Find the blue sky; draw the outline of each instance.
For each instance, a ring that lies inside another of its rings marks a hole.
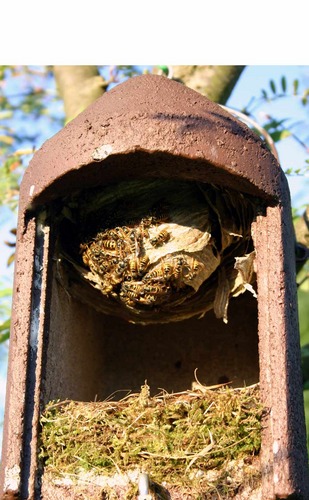
[[[290,89],[294,79],[298,79],[300,83],[309,88],[309,66],[298,66],[264,65],[262,66],[254,65],[247,67],[244,71],[238,84],[234,90],[229,100],[228,105],[233,108],[240,109],[249,102],[252,96],[260,96],[261,89],[265,89],[271,95],[269,83],[270,79],[274,80],[279,88],[281,76],[285,75]],[[263,116],[269,114],[279,119],[289,118],[288,124],[300,123],[292,129],[298,133],[302,128],[302,137],[305,137],[307,143],[309,146],[309,129],[308,125],[309,117],[309,106],[305,107],[300,104],[300,99],[296,96],[279,99],[275,102],[268,104],[266,103],[258,108],[255,114],[258,122],[263,124]],[[293,138],[287,138],[276,145],[279,155],[280,163],[283,169],[302,167],[309,155]],[[292,206],[299,207],[305,203],[309,203],[309,177],[307,173],[306,177],[292,175],[288,176],[288,180],[292,198]]]
[[[279,83],[282,76],[285,75],[289,86],[291,87],[293,80],[297,78],[300,82],[309,87],[309,66],[275,66],[271,65],[263,66],[252,65],[245,69],[234,91],[227,104],[230,107],[240,110],[249,103],[253,96],[257,97],[261,96],[261,89],[266,89],[271,94],[269,90],[269,79]],[[305,108],[301,106],[297,97],[287,97],[278,100],[274,103],[265,103],[256,109],[255,116],[260,125],[265,121],[265,115],[269,114],[279,119],[289,118],[289,124],[298,122],[302,124],[309,121],[309,105]],[[3,240],[11,240],[9,230],[16,225],[15,219],[7,212],[1,211],[0,240],[0,280],[5,280],[9,284],[12,279],[13,268],[7,268],[6,262],[12,250],[3,244]],[[299,144],[291,138],[287,138],[278,145],[279,159],[284,170],[290,167],[299,168],[303,167],[305,162],[309,155]],[[292,197],[292,206],[297,207],[309,202],[309,177],[289,176],[288,179]],[[4,392],[5,394],[6,348],[0,348],[0,422],[2,418]],[[301,133],[303,138],[307,139],[309,145],[309,131],[305,132],[304,125],[295,126],[295,132]],[[45,134],[45,140],[54,133],[46,129]]]

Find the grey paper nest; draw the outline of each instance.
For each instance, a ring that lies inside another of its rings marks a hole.
[[[254,254],[251,233],[251,225],[256,213],[256,201],[240,193],[212,185],[193,182],[162,180],[136,180],[106,187],[84,193],[78,200],[70,200],[66,208],[78,226],[78,237],[69,251],[62,252],[62,257],[88,286],[85,298],[96,308],[107,314],[115,314],[133,322],[146,323],[159,323],[182,320],[196,315],[200,317],[213,308],[216,316],[226,322],[229,299],[249,289],[254,295]],[[89,287],[97,290],[92,299]]]

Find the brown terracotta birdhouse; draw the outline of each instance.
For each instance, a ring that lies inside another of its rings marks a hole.
[[[257,134],[220,107],[194,91],[162,76],[147,75],[132,78],[105,94],[47,142],[34,156],[21,184],[9,368],[2,465],[2,498],[77,498],[80,491],[88,498],[124,498],[132,488],[131,498],[208,498],[215,490],[224,498],[309,498],[306,443],[301,378],[295,275],[294,239],[287,181],[277,161]],[[220,435],[209,418],[214,407],[219,409]],[[172,450],[172,436],[181,429],[181,447]],[[168,465],[160,477],[154,457]],[[82,447],[93,439],[97,457]],[[77,443],[73,466],[68,456],[71,445]],[[182,471],[176,481],[170,469]],[[103,411],[94,425],[91,417]],[[223,449],[229,450],[227,459],[221,456]],[[236,434],[226,440],[234,425]],[[81,476],[85,462],[88,476]],[[148,435],[140,434],[139,422]],[[57,416],[59,427],[51,426]],[[65,450],[65,463],[59,460]],[[65,419],[70,408],[70,421]],[[189,437],[194,422],[194,433]]]

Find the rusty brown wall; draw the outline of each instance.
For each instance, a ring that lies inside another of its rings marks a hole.
[[[261,391],[263,403],[270,411],[264,425],[261,456],[263,479],[263,499],[286,498],[290,495],[303,499],[309,498],[308,473],[308,463],[306,445],[306,433],[304,421],[304,412],[297,308],[294,239],[288,193],[285,191],[286,203],[282,206],[268,207],[266,217],[258,217],[254,231],[254,237],[257,256],[258,291],[259,341],[260,376]]]
[[[194,369],[198,369],[198,378],[209,385],[230,381],[236,386],[249,385],[258,381],[259,377],[258,368],[257,307],[256,301],[249,293],[230,303],[230,322],[226,325],[211,312],[202,319],[195,319],[169,324],[147,325],[134,325],[116,317],[104,315],[75,299],[55,280],[51,301],[52,312],[50,321],[48,345],[46,351],[46,375],[43,398],[46,403],[51,399],[72,399],[90,401],[107,398],[115,391],[119,391],[118,398],[122,398],[127,391],[139,391],[146,378],[154,394],[162,387],[170,392],[190,389],[194,378]]]

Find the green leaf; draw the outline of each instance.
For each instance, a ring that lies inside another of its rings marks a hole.
[[[12,293],[12,289],[11,288],[8,288],[0,290],[0,298],[9,297],[10,297]]]
[[[270,129],[275,129],[283,124],[287,119],[278,120],[272,119],[270,122],[265,125],[264,124],[264,129],[268,131],[272,130]]]
[[[12,137],[1,135],[0,138],[0,142],[4,144],[9,145],[9,146],[13,144],[14,140]]]
[[[10,324],[11,320],[9,319],[7,320],[0,325],[0,333],[5,331],[9,329],[10,328]]]
[[[268,96],[266,91],[263,89],[262,90],[262,95],[265,100],[268,100]]]
[[[9,330],[8,332],[0,334],[0,343],[3,343],[9,339],[10,334]]]
[[[7,260],[7,265],[8,267],[14,262],[15,258],[15,252],[11,254]]]
[[[294,95],[297,95],[299,84],[299,80],[295,79],[293,82],[293,91]]]
[[[159,65],[158,68],[161,69],[164,74],[167,75],[169,74],[169,70],[168,66],[163,65]]]
[[[270,133],[270,135],[274,141],[275,142],[277,142],[286,138],[290,136],[291,136],[291,132],[288,130],[283,130],[281,131],[276,131],[272,133]]]
[[[276,86],[274,81],[272,80],[270,80],[270,87],[273,93],[276,94]]]
[[[286,77],[284,76],[282,76],[281,80],[281,84],[282,90],[285,94],[287,89],[287,84]]]

